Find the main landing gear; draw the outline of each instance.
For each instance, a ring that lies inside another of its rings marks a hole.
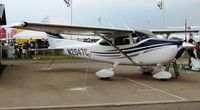
[[[156,79],[158,79],[164,81],[171,79],[173,75],[168,71],[170,67],[170,63],[169,66],[168,64],[165,70],[165,67],[161,64],[157,64],[157,66],[159,70],[159,72],[155,73],[152,77]],[[96,76],[97,76],[101,79],[103,80],[112,78],[114,76],[114,72],[113,69],[120,63],[116,62],[115,62],[111,68],[103,69],[100,70],[96,72]],[[148,66],[143,66],[139,68],[141,72],[142,70],[143,74],[150,74],[152,73],[154,69],[152,67]],[[177,80],[180,76],[176,62],[174,60],[173,65],[173,67],[175,75],[175,77]]]
[[[114,76],[114,72],[113,69],[120,63],[116,62],[115,62],[111,68],[107,69],[102,69],[97,72],[96,73],[97,76],[101,79],[109,79]]]
[[[153,78],[161,80],[166,80],[171,79],[172,75],[171,73],[165,70],[163,65],[162,64],[158,64],[157,67],[159,68],[160,72],[154,74],[153,77]]]

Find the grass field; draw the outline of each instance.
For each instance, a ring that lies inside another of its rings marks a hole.
[[[70,56],[62,55],[39,55],[39,56],[31,58],[3,58],[4,61],[15,60],[77,60],[81,58],[79,58]]]
[[[67,60],[65,61],[70,60],[81,60],[81,58],[74,57],[70,56],[62,55],[41,55],[37,56],[35,59],[35,57],[31,58],[15,58],[13,59],[3,58],[3,61],[14,61],[12,60],[18,61],[33,60],[33,61],[42,60]],[[192,70],[187,65],[187,63],[184,64],[185,63],[181,64],[183,63],[179,64],[176,66],[180,69],[186,70],[189,71],[194,71]],[[187,61],[186,62],[188,61],[188,57],[189,56],[185,55],[181,58],[179,58],[183,61]],[[195,71],[196,72],[200,72],[200,71]],[[170,65],[171,67],[173,66],[171,65]]]

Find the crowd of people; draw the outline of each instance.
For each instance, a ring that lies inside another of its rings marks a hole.
[[[49,44],[47,40],[41,40],[37,39],[36,41],[29,41],[25,42],[22,44],[16,44],[15,47],[15,52],[16,58],[37,58],[37,55],[40,54],[39,51],[35,50],[33,52],[33,49],[35,49],[48,48],[49,46]]]

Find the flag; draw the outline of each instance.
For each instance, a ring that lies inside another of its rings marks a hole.
[[[162,11],[163,7],[163,2],[161,0],[158,4],[159,9],[161,9]]]
[[[17,34],[17,30],[16,29],[12,29],[11,32],[11,38],[13,38],[13,36]]]
[[[64,0],[64,1],[67,5],[69,8],[71,5],[71,0]]]

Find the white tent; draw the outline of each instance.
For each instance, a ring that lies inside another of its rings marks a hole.
[[[47,37],[46,38],[46,34],[47,33],[43,32],[34,31],[25,30],[21,32],[13,36],[15,37],[12,38],[19,39],[32,39],[30,38],[35,39],[44,39],[42,38],[46,39]]]
[[[30,38],[35,39],[43,39],[41,38],[47,39],[46,33],[45,32],[33,31],[25,30],[22,32],[17,34],[12,38],[19,39],[32,39]],[[96,36],[82,36],[76,35],[70,36],[72,35],[61,34],[64,38],[69,39],[77,40],[78,39],[82,41],[84,39],[89,39],[87,38],[92,39],[100,39],[100,37]],[[70,24],[68,23],[64,20],[63,20],[56,18],[51,18],[47,16],[48,17],[46,17],[41,21],[44,23],[59,24]]]
[[[19,39],[32,39],[30,38],[35,39],[42,39],[42,38],[46,39],[47,37],[45,32],[33,31],[28,30],[24,30],[24,31],[17,34],[12,38]],[[46,17],[40,22],[44,23],[59,24],[69,24],[65,21],[57,18],[51,18],[47,16],[48,17]]]

